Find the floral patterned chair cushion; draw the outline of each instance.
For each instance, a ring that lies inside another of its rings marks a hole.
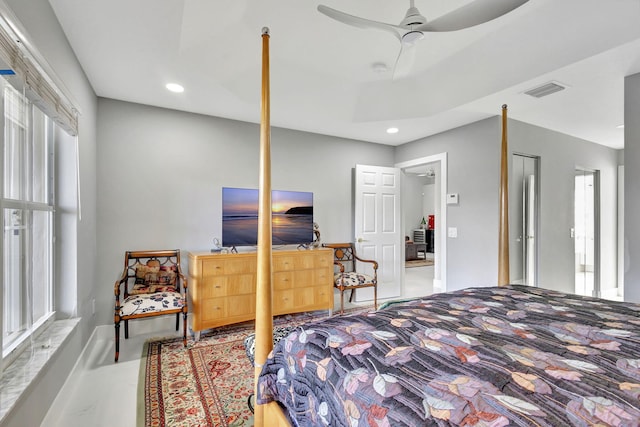
[[[160,312],[180,308],[184,306],[184,299],[180,293],[174,292],[155,292],[157,293],[143,294],[137,294],[131,295],[125,299],[121,306],[120,311],[120,316],[127,316],[137,314],[152,312]]]
[[[354,272],[347,272],[343,273],[339,273],[334,276],[334,280],[337,286],[355,286],[362,285],[368,283],[373,283],[373,277],[365,274]]]

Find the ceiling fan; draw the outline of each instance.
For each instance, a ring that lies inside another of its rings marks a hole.
[[[323,5],[318,5],[318,11],[340,22],[360,28],[382,30],[390,33],[397,37],[401,44],[401,48],[394,67],[393,78],[404,77],[410,72],[415,56],[415,44],[424,37],[424,33],[433,32],[448,32],[460,30],[481,24],[499,17],[519,7],[529,0],[477,0],[429,22],[414,5],[414,0],[410,0],[410,6],[406,13],[405,18],[397,25],[379,22],[355,16],[339,11]]]

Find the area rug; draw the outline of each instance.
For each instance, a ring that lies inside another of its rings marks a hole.
[[[434,260],[430,259],[418,259],[420,260],[415,260],[405,261],[405,268],[419,267],[426,266],[433,266],[434,264]]]
[[[253,321],[242,324],[219,328],[203,334],[198,342],[189,340],[187,348],[183,347],[182,338],[171,338],[148,341],[143,349],[138,392],[138,427],[182,427],[205,426],[240,427],[253,425],[253,417],[246,401],[253,392],[254,370],[245,352],[244,339],[255,330]],[[299,325],[327,317],[327,311],[275,317],[273,327]],[[363,307],[345,311],[345,315],[366,311]]]

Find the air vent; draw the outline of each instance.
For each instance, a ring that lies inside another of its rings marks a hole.
[[[560,91],[561,91],[567,88],[563,85],[557,82],[550,82],[535,88],[533,88],[524,92],[526,94],[537,98],[541,98]]]

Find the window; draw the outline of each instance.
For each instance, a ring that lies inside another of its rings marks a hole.
[[[3,78],[1,82],[2,86],[3,129],[2,136],[2,196],[0,200],[4,229],[1,249],[2,257],[2,341],[3,359],[49,319],[53,317],[54,201],[53,186],[54,122]]]

